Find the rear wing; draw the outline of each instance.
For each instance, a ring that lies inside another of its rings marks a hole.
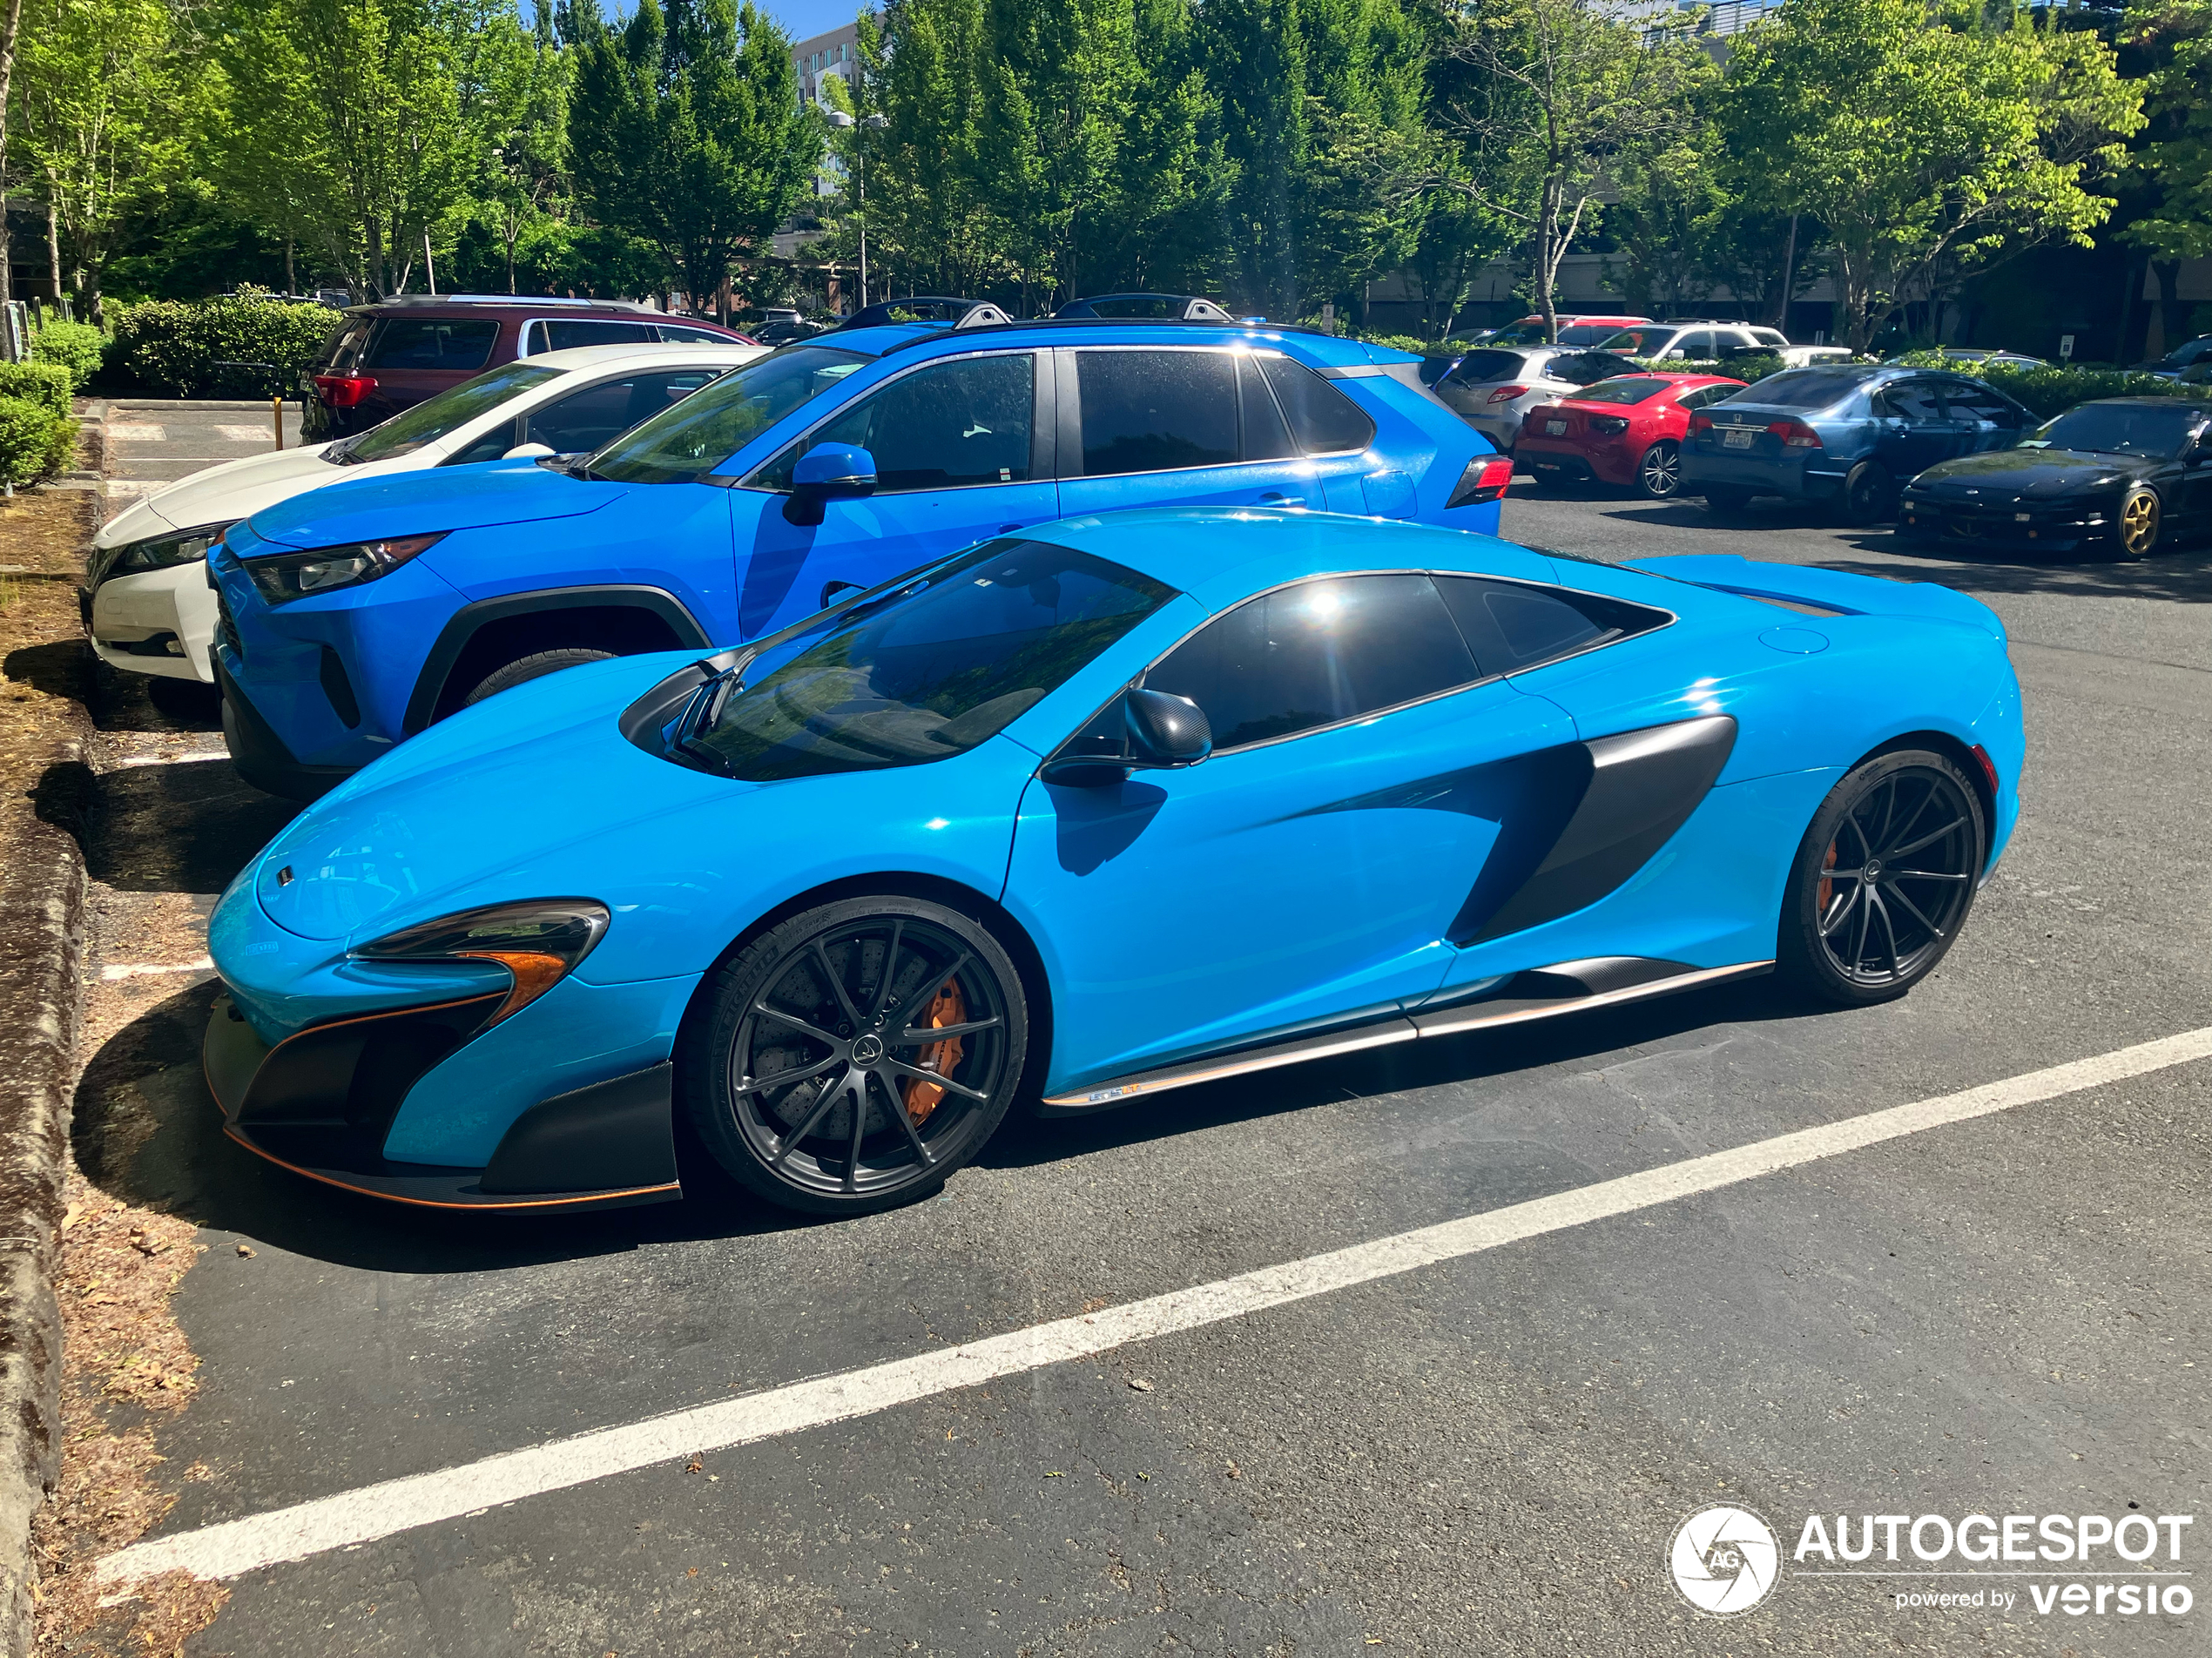
[[[1969,596],[1938,584],[1871,576],[1819,568],[1750,560],[1736,555],[1682,555],[1624,561],[1622,567],[1743,596],[1774,601],[1840,615],[1906,616],[1969,625],[2004,641],[2007,636],[2001,620],[1987,606]]]

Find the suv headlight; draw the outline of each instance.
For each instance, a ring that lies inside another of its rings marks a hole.
[[[319,593],[363,583],[382,577],[444,538],[442,533],[355,543],[297,553],[266,556],[239,561],[266,601],[273,606]]]
[[[490,961],[507,967],[514,980],[509,995],[485,1026],[503,1021],[552,988],[585,958],[604,933],[610,915],[606,905],[587,899],[550,899],[508,903],[465,911],[413,926],[359,947],[349,953],[355,959],[379,961]]]
[[[231,524],[227,521],[128,543],[109,552],[98,574],[104,576],[140,573],[178,566],[204,559],[212,545],[219,541]],[[102,563],[100,554],[93,555],[96,564]]]

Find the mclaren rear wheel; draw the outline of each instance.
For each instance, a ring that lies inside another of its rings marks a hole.
[[[1966,775],[1946,758],[1926,751],[1899,751],[1877,756],[1853,769],[1830,793],[1800,844],[1778,928],[1777,971],[1796,987],[1833,1004],[1862,1005],[1899,997],[1928,974],[1948,951],[1966,919],[1986,853],[1988,831],[1979,798]]]
[[[732,1176],[754,1193],[786,1208],[826,1214],[863,1214],[927,1196],[975,1156],[1002,1120],[1020,1084],[1027,1054],[1028,1014],[1021,976],[1002,946],[974,916],[929,900],[890,894],[836,901],[789,918],[749,942],[712,974],[679,1050],[679,1082],[689,1117],[708,1149]]]

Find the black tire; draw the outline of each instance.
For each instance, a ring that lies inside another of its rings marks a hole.
[[[2131,485],[2121,502],[2110,543],[2113,558],[2121,561],[2131,561],[2146,556],[2157,548],[2162,530],[2162,504],[2155,491],[2146,484]]]
[[[1898,486],[1887,469],[1878,462],[1867,461],[1856,465],[1844,479],[1840,502],[1845,521],[1855,527],[1871,527],[1895,517],[1898,499]]]
[[[534,653],[509,663],[483,677],[468,694],[462,704],[469,707],[505,690],[559,671],[592,662],[610,659],[617,652],[585,647],[563,647]]]
[[[1661,439],[1649,447],[1637,462],[1635,485],[1643,495],[1653,500],[1670,500],[1681,491],[1681,471],[1679,447],[1674,440]]]
[[[1557,491],[1565,488],[1568,482],[1564,468],[1556,467],[1540,467],[1530,465],[1524,468],[1534,488],[1541,490]]]
[[[1785,895],[1777,935],[1777,972],[1797,989],[1836,1005],[1867,1005],[1903,995],[1935,967],[1955,940],[1971,909],[1986,854],[1988,831],[1979,798],[1966,774],[1939,753],[1898,750],[1863,762],[1838,783],[1817,813],[1798,849]]]
[[[749,941],[714,971],[687,1021],[678,1053],[678,1095],[699,1137],[723,1168],[751,1191],[781,1207],[819,1214],[860,1215],[927,1197],[979,1152],[1002,1121],[1020,1087],[1027,1057],[1028,1007],[1020,974],[1002,946],[974,916],[931,900],[887,894],[834,901],[790,918]],[[919,1003],[928,1026],[909,1023]]]
[[[1740,487],[1710,484],[1703,487],[1701,492],[1707,509],[1716,515],[1727,517],[1739,516],[1747,511],[1752,499],[1752,491]]]

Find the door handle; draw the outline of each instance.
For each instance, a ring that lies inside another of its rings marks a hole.
[[[1262,494],[1258,498],[1259,503],[1288,508],[1292,507],[1302,507],[1306,503],[1304,495],[1291,495],[1278,490],[1271,490]]]

